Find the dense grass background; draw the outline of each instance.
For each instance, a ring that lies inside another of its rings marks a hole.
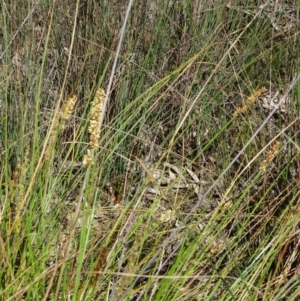
[[[300,178],[299,139],[300,81],[291,82],[299,73],[299,1],[223,1],[213,0],[191,1],[134,1],[126,24],[127,1],[67,1],[54,0],[26,1],[8,0],[0,3],[0,182],[0,300],[285,300],[299,300],[299,198]],[[82,165],[89,143],[89,126],[95,93],[100,86],[109,94],[98,146],[94,153],[94,164],[86,168]],[[287,90],[285,101],[258,134],[254,134]],[[77,102],[68,121],[62,117],[71,95],[77,95]],[[126,29],[120,52],[116,55],[121,29],[125,23]],[[251,138],[252,141],[235,162],[230,163]],[[113,63],[117,58],[117,69],[113,72]]]

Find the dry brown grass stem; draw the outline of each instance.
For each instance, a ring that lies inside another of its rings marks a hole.
[[[100,251],[97,260],[97,264],[94,270],[95,275],[94,276],[92,280],[92,286],[95,287],[99,278],[101,272],[105,264],[107,257],[107,247],[103,247]]]

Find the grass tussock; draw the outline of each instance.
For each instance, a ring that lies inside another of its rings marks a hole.
[[[298,300],[300,295],[299,270],[299,196],[300,171],[299,132],[300,92],[299,69],[299,5],[297,1],[267,1],[260,6],[254,1],[141,1],[48,1],[31,3],[24,1],[0,3],[0,175],[0,300],[198,300]]]

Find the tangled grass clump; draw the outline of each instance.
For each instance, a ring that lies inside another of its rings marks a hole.
[[[1,13],[0,26],[3,40],[0,44],[0,256],[0,300],[154,300],[164,301],[249,300],[298,300],[300,295],[299,266],[299,185],[300,181],[299,122],[299,4],[290,0],[280,4],[270,0],[259,6],[254,2],[227,4],[222,1],[128,1],[42,1],[37,1],[33,6],[26,2],[0,6]]]

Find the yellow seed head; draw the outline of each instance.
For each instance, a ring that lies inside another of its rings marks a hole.
[[[233,114],[234,117],[241,113],[245,113],[249,107],[253,104],[256,99],[267,90],[265,87],[262,87],[254,92],[246,101],[245,105],[241,107],[238,107]]]
[[[100,135],[100,129],[99,124],[103,106],[103,102],[105,97],[105,92],[103,88],[99,88],[96,93],[96,95],[93,103],[88,131],[90,135],[90,139],[89,144],[91,149],[96,149],[99,145],[98,143]]]
[[[92,164],[93,164],[92,159],[92,151],[89,149],[88,149],[86,154],[84,156],[83,162],[83,166],[86,168]]]
[[[21,170],[22,168],[20,163],[18,163],[15,168],[15,169],[12,174],[12,180],[15,182],[13,183],[17,182],[20,176]]]
[[[264,171],[265,170],[267,165],[272,161],[279,149],[281,143],[278,141],[276,141],[272,148],[268,153],[266,157],[266,159],[264,159],[261,163],[260,169]]]
[[[69,119],[75,105],[77,100],[77,96],[76,95],[72,95],[74,96],[69,97],[65,105],[62,110],[63,112],[62,119],[65,121]]]
[[[105,96],[105,92],[103,88],[99,88],[96,93],[92,106],[91,114],[90,119],[88,130],[89,135],[90,133],[89,140],[89,147],[83,159],[83,166],[86,168],[92,164],[93,164],[93,151],[97,148],[99,147],[100,127],[100,120]]]

